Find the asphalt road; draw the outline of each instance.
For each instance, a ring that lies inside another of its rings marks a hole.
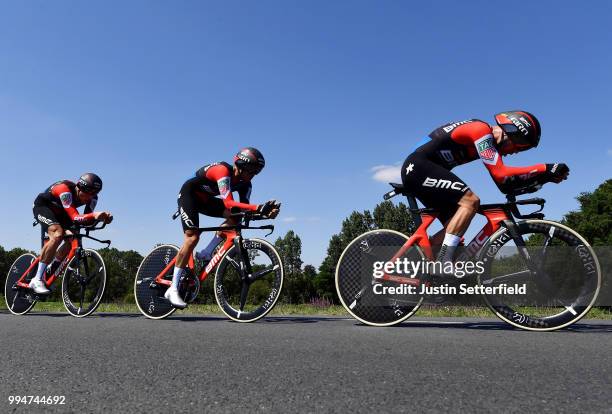
[[[551,333],[536,333],[516,330],[497,320],[415,318],[399,327],[385,328],[366,327],[351,319],[295,317],[273,317],[254,324],[238,324],[219,317],[176,316],[160,321],[148,320],[139,315],[102,314],[80,320],[61,314],[33,314],[19,317],[0,312],[0,344],[3,354],[0,360],[0,412],[31,412],[34,406],[8,405],[10,395],[63,395],[67,400],[64,406],[44,407],[45,411],[80,412],[417,412],[612,412],[612,321],[583,321],[570,329]]]

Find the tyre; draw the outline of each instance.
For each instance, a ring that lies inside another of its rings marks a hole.
[[[18,257],[11,266],[7,275],[5,283],[5,299],[8,310],[15,315],[22,315],[28,313],[37,302],[37,296],[31,290],[24,288],[16,287],[16,283],[36,259],[33,254],[27,253]],[[35,265],[26,276],[24,281],[29,282],[35,276],[37,268]]]
[[[216,300],[223,313],[233,320],[240,322],[253,322],[263,317],[271,311],[279,298],[282,289],[284,273],[283,265],[279,254],[271,244],[261,239],[245,239],[242,243],[247,252],[253,272],[250,276],[246,274],[239,249],[234,245],[226,252],[220,261],[215,275],[214,286]]]
[[[103,259],[97,251],[90,249],[82,249],[80,255],[72,258],[68,264],[64,273],[62,283],[62,298],[65,308],[71,315],[79,318],[87,316],[94,312],[98,307],[103,297],[106,285],[106,269]]]
[[[145,257],[140,265],[135,278],[134,291],[135,300],[138,307],[142,314],[151,319],[162,319],[174,313],[176,309],[164,296],[167,286],[155,284],[155,279],[178,254],[179,248],[173,245],[161,245],[156,247]],[[174,265],[168,269],[163,279],[171,279],[174,271]]]
[[[566,327],[576,322],[586,315],[597,299],[602,282],[601,268],[592,247],[575,231],[559,223],[543,220],[528,220],[517,223],[518,231],[525,242],[525,247],[518,247],[507,229],[502,228],[496,232],[482,249],[478,259],[484,263],[484,271],[478,278],[479,284],[484,287],[499,287],[503,285],[524,289],[521,293],[483,292],[486,303],[500,319],[518,328],[535,331],[550,331]]]
[[[375,281],[373,272],[377,262],[385,262],[391,259],[408,240],[408,236],[396,231],[383,229],[370,231],[359,236],[349,243],[341,255],[336,268],[335,281],[337,293],[343,306],[353,317],[367,325],[378,326],[390,326],[404,321],[417,311],[423,300],[422,295],[401,293],[393,294],[380,294],[382,287],[399,287],[399,283]],[[423,261],[424,255],[418,247],[413,246],[400,258],[410,261]]]

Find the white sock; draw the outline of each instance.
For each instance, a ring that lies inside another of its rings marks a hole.
[[[175,267],[174,270],[172,282],[172,288],[178,289],[180,279],[185,269]]]
[[[42,280],[42,277],[48,265],[44,263],[41,260],[38,265],[37,272],[35,276],[32,280]]]
[[[456,248],[459,244],[461,237],[450,233],[446,233],[440,252],[438,256],[438,260],[444,263],[447,262],[452,261]]]

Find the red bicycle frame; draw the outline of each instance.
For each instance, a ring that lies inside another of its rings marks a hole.
[[[208,276],[212,272],[223,256],[234,244],[234,240],[237,236],[237,231],[219,229],[225,236],[225,241],[221,247],[213,257],[211,260],[200,273],[199,279],[203,283]],[[164,277],[176,263],[176,255],[161,272],[155,277],[155,283],[167,286],[171,286],[172,282]],[[195,266],[193,256],[190,255],[187,267],[194,271]]]
[[[71,259],[75,256],[76,252],[79,247],[79,241],[77,237],[70,236],[66,236],[66,238],[71,238],[71,249],[67,255],[57,268],[52,275],[44,274],[44,280],[47,287],[51,286],[54,282],[64,271],[67,265]],[[37,266],[41,259],[41,256],[38,256],[31,264],[17,282],[16,285],[23,288],[29,288],[29,282],[25,282],[25,278],[35,266]]]
[[[498,207],[484,207],[479,213],[485,216],[487,220],[486,224],[467,246],[465,255],[474,255],[500,227],[501,222],[509,219],[507,212]],[[404,255],[412,246],[416,245],[422,249],[426,257],[430,260],[434,260],[431,244],[427,231],[428,228],[438,216],[438,212],[421,212],[420,216],[422,222],[414,233],[389,261],[392,262]],[[395,282],[419,287],[422,283],[421,279],[404,277],[385,274],[376,280]]]

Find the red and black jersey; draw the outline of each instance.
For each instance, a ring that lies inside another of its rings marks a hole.
[[[42,204],[48,206],[53,212],[59,216],[65,214],[74,222],[80,224],[87,224],[93,222],[94,218],[94,210],[98,200],[97,195],[93,197],[89,203],[85,206],[84,213],[80,214],[77,209],[84,205],[78,198],[76,194],[76,184],[68,180],[63,180],[55,183],[50,186],[43,192],[39,194],[35,201],[35,204]]]
[[[433,130],[425,141],[420,143],[414,152],[412,156],[421,156],[449,170],[455,167],[475,160],[480,158],[496,183],[501,186],[508,181],[526,181],[546,172],[546,164],[540,164],[524,167],[512,167],[504,165],[495,143],[490,125],[478,119],[469,119],[464,121],[449,123]]]
[[[213,196],[217,196],[222,199],[224,204],[227,209],[237,207],[244,210],[257,211],[257,205],[249,204],[252,185],[250,181],[243,181],[233,175],[233,167],[229,164],[225,162],[217,162],[206,165],[196,171],[195,177],[186,182],[190,188],[199,198],[204,200],[208,197]],[[238,193],[240,202],[235,201],[232,195],[234,191]]]

